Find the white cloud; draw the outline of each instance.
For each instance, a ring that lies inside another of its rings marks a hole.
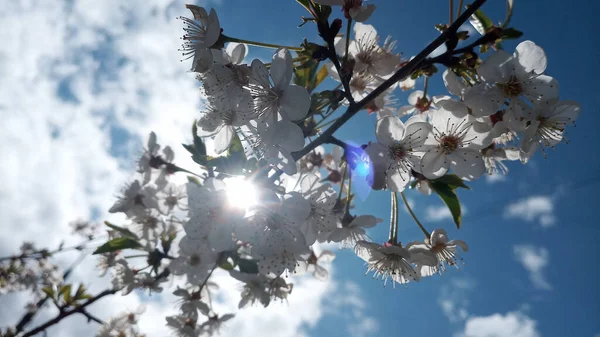
[[[438,222],[443,221],[452,220],[452,215],[448,207],[444,204],[438,206],[427,206],[425,209],[426,215],[425,213],[425,218],[427,221]],[[467,209],[464,204],[461,204],[461,210],[463,217],[467,213]]]
[[[554,200],[548,196],[538,195],[519,200],[508,205],[505,209],[504,216],[507,218],[517,218],[529,222],[538,221],[541,227],[545,228],[553,226],[556,224],[556,217],[554,214]]]
[[[379,330],[379,323],[377,319],[367,314],[367,305],[364,300],[360,288],[356,283],[350,282],[346,282],[342,284],[339,284],[336,293],[331,296],[328,301],[331,304],[328,310],[330,315],[340,316],[346,320],[346,332],[353,337],[359,337],[372,335],[376,335]]]
[[[447,318],[452,323],[456,323],[461,322],[467,319],[469,315],[468,308],[469,304],[468,297],[468,293],[475,288],[476,284],[474,280],[466,278],[453,278],[441,287],[438,299],[438,304]]]
[[[529,276],[532,283],[536,288],[544,290],[551,290],[552,286],[547,280],[543,273],[544,270],[549,263],[549,253],[547,249],[542,247],[535,247],[531,245],[515,245],[513,248],[513,252],[516,258],[529,273]]]
[[[149,130],[156,130],[161,144],[171,145],[176,152],[177,164],[193,168],[191,160],[179,144],[189,140],[189,130],[199,104],[198,84],[187,71],[189,63],[180,63],[179,47],[182,24],[174,19],[178,15],[187,14],[182,0],[166,2],[161,0],[103,1],[81,0],[76,2],[20,1],[7,2],[0,9],[0,112],[3,120],[0,124],[0,150],[3,160],[0,170],[0,184],[0,227],[5,234],[0,239],[0,256],[14,253],[23,240],[31,240],[44,247],[54,248],[65,237],[68,245],[77,239],[69,238],[68,222],[77,218],[122,219],[106,213],[120,187],[133,172],[133,163]],[[267,309],[257,307],[245,310],[228,323],[223,336],[253,336],[259,333],[265,336],[299,336],[304,326],[314,326],[329,309],[325,299],[334,285],[303,277],[297,280],[288,304],[275,303]],[[107,297],[94,304],[89,310],[104,320],[124,310],[135,310],[141,303],[147,306],[140,322],[141,329],[150,336],[169,336],[163,316],[175,313],[171,291],[149,297],[143,293]],[[0,328],[15,323],[28,298],[16,294],[0,298],[0,309]],[[83,281],[92,293],[108,287],[109,279],[89,277],[96,274],[94,258],[89,258],[71,275],[72,282]],[[74,316],[49,330],[49,336],[86,336],[98,326],[88,325],[83,317]],[[216,275],[223,290],[217,310],[236,311],[239,295],[237,286],[230,278]],[[37,315],[31,327],[51,317],[53,311]],[[64,264],[73,261],[78,255],[65,253],[58,258]],[[376,322],[358,309],[363,315],[364,326],[376,327]]]
[[[503,314],[497,313],[487,316],[472,316],[467,320],[463,331],[456,335],[462,337],[540,337],[541,335],[537,329],[537,322],[525,314],[519,311]]]

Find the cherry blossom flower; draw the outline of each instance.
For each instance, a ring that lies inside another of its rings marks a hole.
[[[301,224],[300,229],[304,235],[307,245],[312,245],[317,239],[317,237],[322,237],[327,235],[337,227],[337,218],[332,210],[336,204],[336,192],[327,184],[323,184],[319,182],[320,179],[314,174],[307,174],[301,180],[299,186],[304,197],[310,204],[310,212],[306,220]]]
[[[315,278],[319,280],[327,280],[329,273],[322,265],[331,263],[335,258],[335,254],[328,250],[323,250],[318,257],[313,250],[307,259],[298,261],[298,265],[295,271],[296,274],[300,275],[304,273],[312,273]]]
[[[212,251],[207,241],[202,240],[195,240],[185,235],[179,242],[179,255],[171,261],[168,268],[175,275],[186,275],[188,283],[195,285],[203,284],[211,269],[215,266],[217,254]]]
[[[235,316],[232,314],[227,314],[220,316],[216,315],[209,317],[210,318],[199,326],[199,327],[202,332],[210,336],[214,334],[219,332],[221,327],[222,327],[223,323],[229,320]]]
[[[393,53],[396,42],[392,41],[390,37],[386,38],[383,45],[379,47],[379,37],[376,30],[372,25],[364,24],[357,22],[354,26],[354,35],[355,39],[350,41],[348,48],[348,54],[356,62],[353,70],[357,73],[365,72],[373,76],[381,78],[386,78],[390,76],[401,62],[401,56]],[[344,55],[346,38],[338,38],[336,41],[336,50],[338,54]]]
[[[221,50],[211,49],[213,54],[214,62],[228,66],[233,65],[240,65],[243,61],[247,54],[247,48],[246,44],[236,43],[230,42],[225,49]]]
[[[239,309],[246,307],[248,304],[253,305],[257,302],[261,303],[264,307],[268,306],[271,300],[271,296],[267,290],[269,279],[265,276],[261,274],[255,274],[243,273],[236,270],[232,270],[228,273],[235,279],[244,283],[241,294],[241,299],[238,305]]]
[[[376,130],[377,142],[369,145],[365,150],[373,164],[374,174],[385,173],[387,186],[392,191],[403,191],[410,179],[411,175],[411,169],[421,161],[422,154],[420,151],[426,150],[423,146],[431,132],[431,125],[416,117],[409,120],[405,126],[397,116],[389,116],[378,119]]]
[[[235,234],[238,239],[251,244],[251,255],[259,261],[259,270],[262,274],[279,276],[286,270],[294,270],[296,266],[297,256],[309,251],[303,233],[298,229],[298,225],[305,221],[310,212],[310,204],[297,192],[292,192],[285,195],[281,202],[276,195],[266,196],[263,202],[250,210],[245,223],[238,226],[235,230]]]
[[[366,262],[368,266],[366,274],[372,271],[374,272],[373,277],[377,279],[381,277],[385,286],[390,278],[395,288],[395,283],[404,284],[413,281],[420,281],[420,276],[413,268],[410,263],[410,255],[408,250],[398,245],[387,244],[383,245],[366,241],[358,241],[355,248],[356,254]]]
[[[211,9],[209,15],[204,8],[189,4],[185,6],[193,13],[194,20],[184,17],[180,17],[186,26],[184,28],[185,33],[182,39],[184,40],[181,51],[186,59],[193,58],[191,71],[202,73],[208,70],[213,63],[213,55],[210,49],[218,40],[221,33],[221,29],[218,17],[214,9]]]
[[[468,246],[463,240],[455,240],[449,241],[445,229],[436,229],[431,234],[431,238],[426,240],[425,243],[417,242],[411,242],[406,247],[411,255],[411,261],[417,264],[417,268],[421,276],[430,276],[436,273],[440,274],[445,271],[445,265],[454,266],[458,268],[457,263],[457,247],[460,247],[464,252],[468,252]],[[436,259],[434,264],[431,260],[431,254],[434,254]]]
[[[156,194],[157,193],[157,189],[149,185],[142,186],[138,180],[135,180],[134,182],[128,185],[122,190],[122,194],[109,210],[110,213],[124,212],[129,217],[142,213],[147,209],[159,209],[159,206]]]
[[[514,54],[509,54],[502,50],[497,51],[485,60],[477,70],[478,75],[482,78],[484,82],[464,90],[464,102],[471,110],[474,117],[488,116],[497,112],[507,99],[509,100],[507,111],[510,115],[514,115],[516,119],[525,117],[522,110],[527,108],[527,103],[521,99],[526,99],[533,103],[543,101],[558,99],[558,82],[551,77],[543,74],[546,68],[547,62],[545,53],[541,48],[531,41],[524,41],[518,45]],[[454,87],[453,92],[459,90]]]
[[[485,172],[485,167],[480,150],[491,144],[491,140],[488,125],[475,120],[468,114],[467,107],[461,103],[453,101],[445,101],[432,119],[433,131],[426,144],[432,146],[421,159],[420,166],[421,173],[428,179],[435,179],[444,175],[449,169],[460,178],[471,180],[478,178]]]
[[[493,145],[481,151],[483,158],[487,171],[488,175],[499,174],[508,174],[508,167],[502,162],[508,159],[512,161],[520,159],[520,150],[516,147],[508,147],[502,148],[496,147]]]
[[[297,164],[290,153],[301,150],[304,146],[304,136],[300,127],[294,123],[284,120],[280,120],[268,126],[259,124],[251,137],[247,137],[255,153],[261,158],[267,160],[268,164],[281,170],[288,175],[294,175],[297,171]]]
[[[546,104],[542,107],[534,110],[534,115],[529,118],[531,122],[526,129],[521,143],[522,161],[525,162],[530,158],[539,146],[543,147],[552,147],[559,143],[563,140],[566,126],[575,122],[581,111],[580,105],[576,102],[570,101],[560,101],[550,104]]]
[[[254,119],[270,123],[276,122],[278,113],[285,121],[294,121],[302,119],[306,116],[309,110],[311,102],[309,93],[305,88],[291,83],[293,72],[293,61],[290,52],[286,49],[279,49],[273,56],[269,70],[260,60],[256,59],[252,62],[251,67],[252,70],[251,81],[248,88],[254,100],[253,120]]]
[[[203,332],[202,328],[197,325],[197,320],[192,318],[181,315],[175,316],[166,316],[167,326],[171,328],[174,334],[178,337],[199,337]]]
[[[230,145],[233,138],[236,133],[236,128],[248,123],[251,117],[252,105],[252,99],[249,93],[234,96],[227,99],[209,99],[203,115],[197,122],[198,128],[198,135],[202,137],[213,137],[214,141],[214,148],[215,152],[220,153],[224,152]]]
[[[191,292],[187,290],[178,287],[178,289],[173,292],[174,295],[180,297],[180,298],[177,302],[181,312],[183,316],[197,320],[198,318],[198,312],[205,316],[209,316],[210,308],[205,302],[201,301],[201,291],[195,291]]]
[[[330,242],[340,242],[343,248],[350,248],[355,246],[358,241],[363,241],[369,238],[364,228],[370,228],[375,226],[375,225],[383,220],[370,215],[362,215],[355,217],[350,217],[350,219],[342,220],[342,227],[337,228],[328,236],[327,241]]]
[[[363,22],[367,20],[372,14],[376,8],[374,4],[363,5],[363,0],[315,0],[313,1],[319,4],[329,6],[342,6],[342,10],[346,19],[350,19],[351,18],[357,22]]]

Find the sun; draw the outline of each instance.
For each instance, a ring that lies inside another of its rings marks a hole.
[[[258,192],[256,188],[253,184],[242,177],[234,177],[225,179],[227,197],[229,204],[233,207],[241,209],[245,209],[254,205],[258,204]]]

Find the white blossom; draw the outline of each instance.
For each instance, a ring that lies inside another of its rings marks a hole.
[[[417,263],[417,268],[421,276],[430,276],[436,273],[440,274],[445,271],[446,265],[454,266],[458,268],[457,261],[458,246],[466,253],[468,250],[468,246],[463,240],[455,240],[449,241],[445,229],[436,229],[431,233],[431,237],[423,243],[419,242],[411,242],[406,246],[411,256],[411,262]],[[433,253],[436,260],[430,260]]]
[[[180,17],[186,26],[184,28],[185,33],[182,39],[184,40],[181,51],[186,59],[193,58],[191,71],[201,73],[207,71],[213,63],[213,55],[210,49],[218,40],[221,33],[221,29],[218,17],[215,10],[211,9],[209,15],[203,7],[188,4],[186,6],[192,13],[195,19]]]

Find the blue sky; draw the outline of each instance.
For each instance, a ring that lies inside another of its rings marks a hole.
[[[466,211],[459,231],[443,213],[443,203],[435,196],[425,197],[412,190],[407,192],[417,215],[428,229],[445,228],[451,238],[466,240],[470,248],[460,269],[394,289],[366,276],[363,262],[350,251],[340,252],[333,265],[333,276],[328,286],[301,280],[288,309],[251,310],[235,327],[254,324],[256,331],[291,336],[299,330],[310,336],[382,335],[515,337],[594,336],[600,334],[600,294],[596,286],[600,272],[595,260],[600,250],[594,239],[600,235],[597,214],[600,168],[595,127],[600,124],[596,106],[600,105],[596,75],[600,74],[600,53],[594,20],[598,5],[572,5],[559,0],[537,1],[517,0],[511,25],[544,49],[548,57],[547,73],[560,81],[560,98],[579,101],[583,111],[576,127],[567,129],[571,144],[561,144],[544,159],[539,152],[527,166],[511,161],[509,175],[502,181],[479,180],[470,184],[472,190],[458,192]],[[121,2],[67,1],[58,5],[22,2],[0,11],[0,87],[0,114],[5,122],[0,127],[0,152],[9,164],[2,169],[4,192],[0,190],[0,229],[14,236],[2,235],[2,255],[15,250],[17,240],[45,237],[51,246],[69,231],[65,223],[78,217],[105,216],[114,194],[133,171],[133,156],[139,153],[145,135],[152,129],[172,147],[188,139],[189,123],[198,116],[198,84],[179,61],[177,49],[182,24],[174,17],[187,14],[182,1]],[[304,38],[320,43],[313,24],[298,28],[303,9],[292,0],[247,1],[223,0],[209,4],[217,10],[225,35],[295,46]],[[378,7],[369,21],[383,38],[388,34],[398,41],[397,50],[407,58],[417,53],[438,35],[432,25],[448,21],[447,1],[372,1]],[[373,193],[355,209],[357,214],[372,214],[386,220],[369,234],[376,242],[388,239],[389,193]],[[374,139],[375,116],[361,112],[336,134],[341,139],[362,144]],[[420,233],[407,213],[401,212],[399,236],[402,243],[421,239]],[[494,21],[504,20],[505,1],[489,0],[482,10]],[[150,307],[146,328],[162,325],[159,309]],[[273,51],[251,48],[249,58],[269,59]],[[439,76],[430,81],[430,94],[445,93]],[[193,164],[179,148],[177,161],[184,166]],[[114,306],[148,301],[141,296],[134,300],[111,302]],[[277,315],[276,310],[296,312],[294,320]],[[82,278],[93,269],[93,261],[79,272]],[[405,103],[408,93],[395,93],[401,105]],[[512,52],[517,42],[504,43],[505,49]],[[0,297],[0,301],[22,301],[11,297]],[[0,309],[0,318],[10,315]],[[85,331],[76,326],[69,332]],[[107,304],[102,312],[113,310]],[[32,132],[37,137],[22,137]]]

